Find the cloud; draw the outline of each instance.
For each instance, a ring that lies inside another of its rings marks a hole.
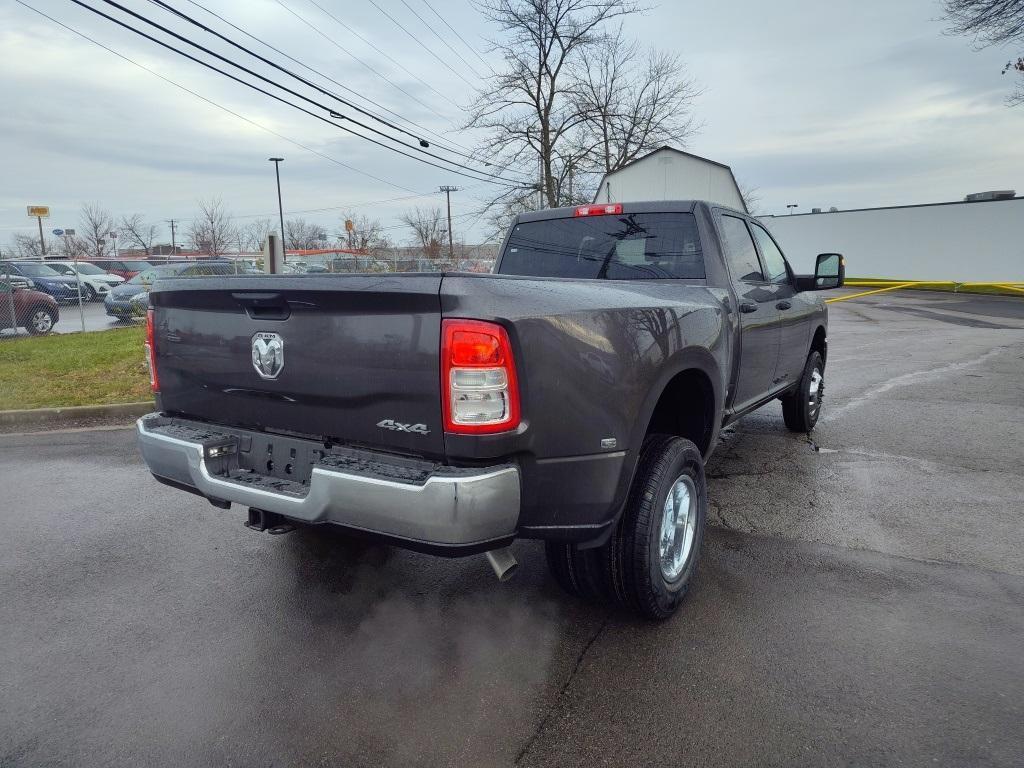
[[[788,203],[851,207],[956,199],[977,189],[1024,187],[1024,150],[1016,139],[1024,110],[1004,107],[1005,79],[997,76],[1005,53],[973,50],[969,40],[945,35],[935,0],[864,5],[853,0],[812,6],[793,0],[770,4],[744,0],[723,14],[720,8],[692,3],[666,3],[626,22],[626,31],[644,42],[681,55],[705,92],[695,106],[705,128],[690,149],[730,164],[740,179],[758,188],[763,209],[778,212]],[[7,106],[0,114],[6,152],[0,196],[0,243],[17,227],[32,231],[23,206],[32,203],[50,204],[63,227],[73,223],[82,200],[99,200],[119,214],[140,211],[155,219],[191,217],[197,199],[219,195],[237,215],[273,212],[277,196],[266,157],[284,155],[285,210],[320,208],[399,196],[400,190],[329,162],[166,83],[14,4],[0,8],[0,97]],[[399,157],[256,94],[58,0],[28,0],[32,4],[202,95],[280,134],[406,189],[425,193],[452,182],[468,189],[453,198],[457,213],[470,210],[489,187]],[[308,3],[287,1],[333,44],[269,0],[211,0],[210,7],[245,29],[427,129],[472,146],[473,137],[453,130],[463,119],[449,103]],[[468,88],[366,2],[346,5],[342,20],[406,68],[458,103],[469,99]],[[435,3],[467,39],[477,44],[493,31],[461,1]],[[404,202],[370,209],[386,225],[396,224]],[[423,24],[400,9],[390,9],[412,31]],[[156,19],[160,10],[140,0],[124,0]],[[442,114],[445,120],[401,93],[399,87]],[[239,53],[203,37],[226,57]],[[165,23],[184,31],[187,26],[164,14]],[[325,213],[319,222],[336,227],[335,214]],[[437,41],[425,32],[423,42],[440,51]]]

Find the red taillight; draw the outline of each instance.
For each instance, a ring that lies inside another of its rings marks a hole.
[[[493,433],[514,430],[520,423],[520,408],[516,372],[508,334],[503,327],[494,323],[473,320],[450,319],[442,321],[441,364],[442,407],[445,432],[475,434]]]
[[[575,217],[582,217],[600,215],[612,215],[621,214],[623,209],[620,203],[614,204],[599,204],[576,207],[574,214]]]
[[[146,317],[146,331],[145,350],[146,360],[149,371],[151,384],[151,388],[154,393],[159,392],[159,382],[156,365],[155,350],[154,313],[153,309],[148,309]]]

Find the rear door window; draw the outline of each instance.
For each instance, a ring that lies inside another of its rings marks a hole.
[[[695,217],[689,213],[640,213],[564,218],[520,223],[512,229],[498,269],[501,274],[588,279],[631,280],[640,279],[703,279],[705,275],[703,256]]]
[[[724,214],[720,218],[720,223],[726,256],[734,280],[744,282],[763,282],[765,278],[758,257],[754,242],[744,220],[738,217]]]
[[[768,279],[775,283],[789,283],[789,274],[786,262],[781,250],[767,231],[759,225],[752,223],[752,231],[760,249]]]

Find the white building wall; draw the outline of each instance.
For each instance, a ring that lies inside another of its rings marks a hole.
[[[729,168],[669,149],[662,149],[607,175],[598,191],[595,202],[630,202],[660,200],[682,200],[701,199],[721,204],[740,210],[745,210],[739,191]]]
[[[824,252],[840,252],[846,257],[846,273],[849,277],[972,282],[1024,281],[1024,197],[1011,200],[933,205],[786,216],[768,216],[761,219],[775,236],[797,273],[813,273],[815,255]]]

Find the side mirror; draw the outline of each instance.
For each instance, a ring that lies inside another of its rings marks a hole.
[[[817,255],[813,290],[824,290],[842,287],[845,279],[845,260],[841,254],[835,253],[823,253]]]

